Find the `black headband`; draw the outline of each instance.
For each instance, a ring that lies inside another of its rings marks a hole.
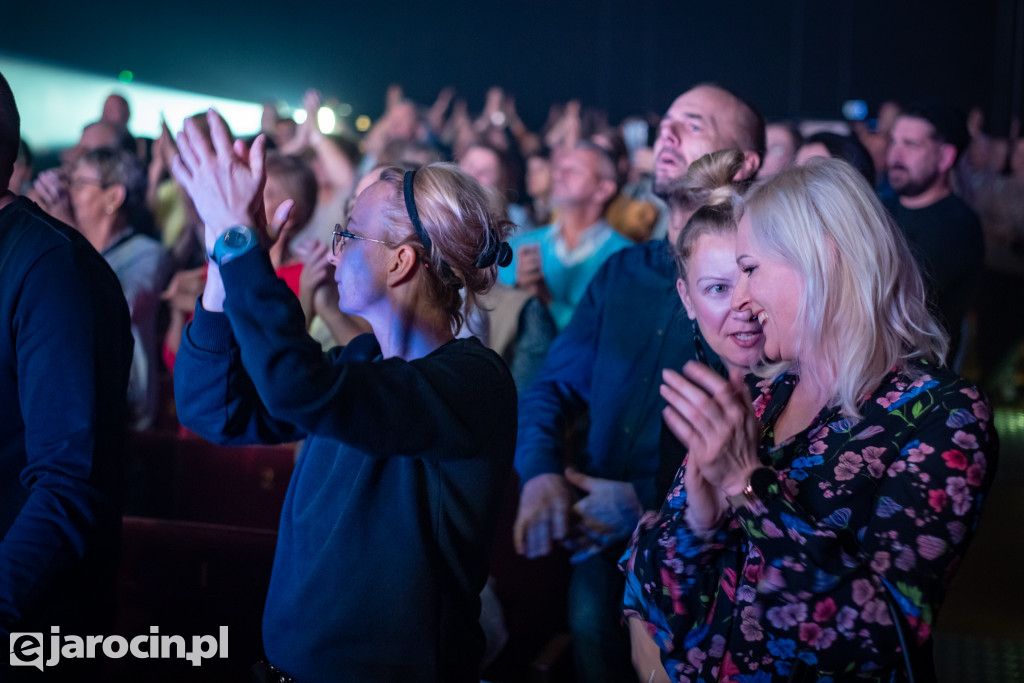
[[[416,207],[414,197],[413,183],[416,171],[412,170],[405,173],[403,180],[403,189],[405,202],[408,214],[415,230],[429,257],[432,250],[432,242],[419,217]]]
[[[413,184],[416,171],[412,170],[405,173],[403,180],[403,191],[407,212],[415,230],[429,258],[432,250],[432,242],[419,217],[415,204]],[[499,243],[491,243],[485,251],[480,254],[474,265],[479,269],[486,268],[496,263],[502,267],[508,266],[512,259],[512,252],[508,243],[503,241]],[[441,265],[443,271],[461,284],[461,283],[448,264],[442,258]]]

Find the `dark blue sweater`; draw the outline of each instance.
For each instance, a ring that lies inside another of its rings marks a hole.
[[[7,643],[9,630],[49,632],[50,626],[62,626],[62,632],[104,633],[113,610],[113,590],[120,525],[121,462],[126,419],[126,393],[132,346],[128,309],[117,278],[104,260],[79,233],[47,215],[27,199],[19,198],[0,211],[0,408],[0,641]],[[0,665],[0,680],[7,680],[5,657]]]
[[[292,292],[275,277],[265,252],[254,251],[227,264],[222,270],[227,296],[224,315],[205,311],[200,304],[184,338],[175,368],[176,399],[182,423],[211,440],[223,443],[276,442],[307,438],[286,496],[263,628],[267,659],[301,681],[478,681],[484,637],[478,625],[480,592],[486,580],[488,556],[513,459],[516,418],[514,382],[500,357],[473,339],[452,341],[419,360],[379,359],[379,346],[369,334],[325,355],[305,333],[302,313]]]

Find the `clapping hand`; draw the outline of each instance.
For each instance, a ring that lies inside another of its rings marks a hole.
[[[529,244],[520,248],[517,255],[516,270],[516,287],[528,292],[546,305],[550,303],[552,299],[543,274],[541,257],[538,244]]]
[[[216,111],[211,109],[206,113],[211,135],[208,140],[192,119],[186,119],[184,128],[177,136],[179,152],[172,165],[172,173],[188,193],[205,225],[206,251],[211,252],[217,239],[231,227],[237,225],[251,226],[263,242],[267,244],[266,219],[263,209],[263,199],[265,148],[265,136],[261,134],[254,141],[250,150],[242,140],[235,140],[232,145],[226,123]]]
[[[687,515],[699,528],[694,530],[703,535],[717,524],[725,510],[725,496],[741,492],[751,472],[760,465],[757,455],[760,437],[759,424],[754,414],[748,391],[740,373],[734,370],[729,379],[724,379],[706,365],[691,361],[684,366],[682,375],[668,369],[664,370],[661,394],[668,403],[662,414],[669,429],[688,448],[686,480],[688,504],[696,508]]]
[[[67,179],[60,169],[51,169],[40,173],[34,183],[33,187],[38,201],[44,210],[51,215],[69,225],[75,225],[74,216]]]
[[[325,287],[329,290],[334,290],[328,284],[332,282],[334,269],[329,262],[330,247],[317,240],[308,243],[296,245],[295,251],[304,264],[300,277],[300,300],[306,319],[307,327],[317,313],[316,296],[319,289]]]

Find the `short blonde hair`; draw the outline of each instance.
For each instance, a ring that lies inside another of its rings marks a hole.
[[[431,247],[426,259],[428,291],[432,299],[447,315],[454,334],[458,333],[465,321],[467,311],[478,306],[478,298],[491,289],[497,278],[497,266],[492,257],[489,264],[483,267],[477,265],[484,253],[494,255],[515,226],[503,212],[502,203],[470,176],[451,163],[435,163],[420,168],[412,178],[416,209],[420,220],[430,239]],[[404,193],[404,171],[391,167],[382,171],[381,180],[395,190],[386,212],[390,222],[388,239],[415,246],[425,254],[426,249],[415,230],[405,206]]]
[[[911,359],[919,358],[941,365],[948,350],[948,337],[927,308],[925,284],[905,238],[860,173],[842,160],[818,158],[801,167],[789,168],[752,189],[741,210],[749,219],[755,243],[796,270],[805,282],[797,313],[803,329],[796,343],[797,355],[822,367],[810,368],[816,376],[834,378],[833,387],[820,387],[835,396],[844,414],[859,418],[858,404],[895,368],[907,371]],[[771,378],[785,370],[788,364],[763,364],[758,373]]]

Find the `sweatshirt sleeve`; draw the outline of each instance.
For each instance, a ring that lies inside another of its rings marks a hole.
[[[261,400],[241,360],[241,353],[226,315],[205,310],[200,299],[197,303],[193,319],[185,329],[174,369],[175,400],[179,419],[183,425],[211,442],[227,445],[286,443],[304,438],[304,434],[293,425],[273,418]]]
[[[371,337],[359,338],[345,350],[334,349],[327,354],[306,334],[303,315],[295,295],[274,274],[266,252],[255,250],[226,264],[221,270],[227,294],[224,313],[215,327],[202,328],[207,348],[215,351],[205,382],[217,374],[216,385],[206,389],[223,404],[225,387],[229,387],[226,405],[209,426],[232,425],[230,433],[277,437],[311,434],[345,442],[370,455],[427,455],[446,458],[473,457],[480,427],[472,417],[482,401],[490,401],[496,389],[511,382],[501,359],[478,344],[461,346],[462,352],[447,353],[443,362],[429,357],[409,362],[398,358],[372,360],[380,352]],[[447,443],[444,454],[432,450],[437,443]],[[447,432],[454,423],[466,428]],[[203,323],[198,310],[194,326]],[[190,330],[191,341],[196,341],[197,330]]]
[[[538,475],[548,473],[562,473],[564,469],[562,458],[563,438],[566,427],[587,409],[600,329],[605,280],[608,269],[603,267],[593,278],[569,323],[551,345],[546,359],[535,381],[524,393],[519,405],[519,422],[515,465],[521,484]]]

